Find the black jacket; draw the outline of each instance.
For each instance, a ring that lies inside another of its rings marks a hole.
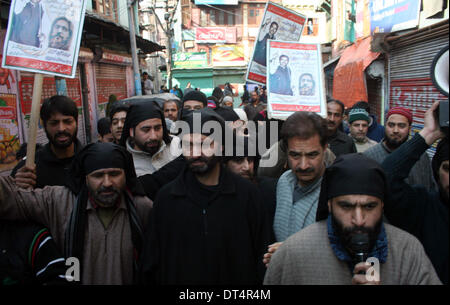
[[[429,148],[424,139],[417,133],[412,139],[403,144],[386,158],[382,164],[382,166],[386,173],[389,187],[390,187],[388,200],[385,202],[384,213],[390,223],[416,236],[422,244],[440,279],[444,284],[448,284],[449,260],[449,214],[448,203],[441,198],[438,192],[428,191],[425,187],[417,185],[411,186],[404,181],[408,176],[411,169],[425,151]]]
[[[0,220],[0,285],[23,284],[67,284],[71,283],[65,280],[65,274],[68,267],[65,266],[65,260],[51,237],[49,231],[40,225],[28,222]]]
[[[222,167],[218,187],[206,197],[200,193],[201,186],[194,174],[186,168],[176,179],[162,188],[158,193],[151,214],[141,263],[142,279],[144,284],[209,284],[226,284],[230,285],[243,284],[262,284],[265,270],[262,259],[268,244],[267,226],[265,222],[264,208],[255,185],[243,178],[229,172]]]
[[[335,135],[328,138],[328,144],[331,151],[335,154],[336,158],[341,155],[351,153],[357,153],[356,147],[352,138],[348,136],[342,132],[338,130],[337,131]]]
[[[74,157],[83,147],[80,141],[76,139],[75,146],[75,153],[73,157],[62,159],[58,159],[50,148],[50,143],[47,143],[43,148],[36,152],[35,162],[36,166],[36,173],[37,179],[35,188],[42,188],[46,186],[58,185],[67,186],[69,182],[71,164]],[[16,171],[25,165],[25,160],[21,160],[16,166],[11,173],[11,176],[15,177]]]

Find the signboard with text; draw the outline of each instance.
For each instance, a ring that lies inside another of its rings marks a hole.
[[[299,111],[309,111],[319,113],[322,117],[326,117],[326,101],[320,44],[311,44],[277,41],[269,40],[268,44],[267,65],[267,86],[268,106],[267,110],[269,118],[281,119],[284,120],[294,112]]]
[[[10,8],[8,27],[4,45],[2,66],[6,68],[73,78],[75,76],[87,0],[60,1],[44,0],[39,1],[23,0],[12,0]]]
[[[196,33],[195,42],[198,43],[236,43],[236,27],[206,27],[204,28],[196,28]]]
[[[182,53],[177,53],[173,54],[173,58],[174,68],[198,68],[205,67],[208,65],[207,60],[207,54],[204,52],[184,52]]]
[[[399,0],[395,1],[375,0],[371,0],[369,4],[371,29],[371,33],[386,33],[413,28],[418,25],[421,2],[420,0]]]
[[[246,78],[249,81],[263,85],[266,85],[267,49],[268,40],[276,40],[296,42],[300,40],[307,17],[294,11],[290,10],[278,5],[268,2],[265,11],[260,27],[255,46],[253,51],[253,55],[249,63]]]
[[[214,66],[234,66],[245,65],[244,49],[242,46],[232,45],[217,45],[212,47],[212,61]]]

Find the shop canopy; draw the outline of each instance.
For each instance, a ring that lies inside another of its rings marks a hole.
[[[357,42],[344,50],[334,71],[333,88],[333,98],[342,101],[346,107],[350,107],[355,103],[359,101],[364,101],[368,102],[368,96],[364,71],[380,54],[370,51],[371,42],[371,38],[370,36]]]

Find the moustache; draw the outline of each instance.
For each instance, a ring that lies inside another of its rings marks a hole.
[[[66,136],[70,138],[73,136],[69,133],[67,132],[62,131],[64,132],[57,132],[54,137],[55,139],[60,136]]]
[[[313,173],[314,172],[314,168],[308,168],[304,170],[297,168],[295,171],[296,173],[303,174]]]
[[[104,192],[112,192],[117,194],[118,192],[119,194],[118,190],[113,187],[104,187],[102,186],[97,189],[97,194]]]
[[[188,160],[188,163],[191,164],[197,162],[201,162],[208,163],[209,159],[202,157],[199,157],[195,158]]]

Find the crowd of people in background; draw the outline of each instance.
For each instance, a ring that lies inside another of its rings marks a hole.
[[[413,114],[410,108],[396,107],[390,108],[383,127],[371,111],[367,101],[361,101],[348,108],[339,100],[327,98],[327,118],[311,112],[296,112],[285,121],[268,118],[266,86],[256,86],[250,92],[245,85],[240,100],[230,83],[215,88],[209,97],[189,83],[183,91],[176,85],[169,89],[163,84],[158,93],[172,93],[173,97],[161,103],[125,103],[112,99],[104,117],[97,121],[98,141],[83,146],[77,137],[78,111],[74,102],[68,97],[54,96],[44,102],[41,109],[41,118],[49,143],[36,150],[36,166],[30,168],[22,159],[9,177],[0,177],[0,243],[17,262],[13,267],[0,261],[0,281],[14,283],[150,284],[228,285],[243,284],[448,284],[448,232],[449,179],[448,136],[437,124],[434,115],[439,103],[434,103],[425,115],[423,129],[410,138]],[[68,257],[78,258],[81,264],[80,274],[68,275],[63,264]],[[143,89],[147,96],[156,93],[150,75],[144,74]],[[368,256],[379,261],[379,268],[374,271],[365,262]],[[222,133],[218,135],[207,128],[210,122],[220,126]],[[432,160],[425,150],[438,143]],[[225,138],[228,131],[234,138],[230,145]],[[358,259],[359,251],[368,254],[364,260]],[[181,130],[181,123],[190,128]]]

